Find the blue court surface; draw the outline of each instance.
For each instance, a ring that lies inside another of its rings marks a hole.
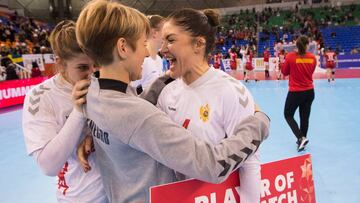
[[[262,159],[264,163],[308,153],[312,155],[316,200],[320,203],[360,203],[360,152],[358,148],[360,144],[359,118],[360,112],[360,79],[339,79],[334,83],[329,83],[325,80],[315,80],[315,98],[312,108],[309,127],[308,137],[310,141],[305,152],[299,153],[296,150],[295,138],[283,117],[283,109],[287,92],[287,81],[262,81],[258,83],[252,82],[246,84],[251,91],[256,101],[272,120],[270,137],[262,144]],[[32,158],[26,155],[21,125],[21,117],[22,111],[21,109],[8,111],[0,113],[0,138],[2,145],[0,149],[0,179],[1,183],[0,188],[1,203],[51,203],[56,202],[55,194],[56,178],[43,176]]]

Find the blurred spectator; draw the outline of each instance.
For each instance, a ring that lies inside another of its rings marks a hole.
[[[331,33],[331,37],[334,38],[336,37],[336,32],[335,31]]]
[[[354,48],[351,49],[351,54],[359,54],[360,53],[359,48],[354,47]]]
[[[2,81],[6,80],[6,74],[5,67],[1,66],[0,67],[0,81]]]
[[[6,80],[10,80],[19,79],[19,78],[16,71],[16,65],[12,63],[11,59],[7,57],[1,59],[1,66],[5,67]]]
[[[31,78],[38,77],[42,76],[41,75],[41,72],[37,62],[35,61],[33,61],[32,64],[31,74]]]

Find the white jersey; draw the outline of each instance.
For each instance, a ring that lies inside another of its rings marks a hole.
[[[222,71],[210,68],[205,74],[189,85],[185,84],[181,79],[176,80],[165,87],[159,97],[158,106],[172,118],[176,122],[180,124],[185,124],[189,130],[196,133],[196,135],[212,143],[218,143],[228,135],[232,135],[235,125],[243,118],[254,114],[254,102],[253,98],[247,89],[243,84]],[[217,135],[216,137],[209,135]]]
[[[57,75],[36,86],[26,95],[23,111],[23,131],[28,155],[33,155],[36,151],[44,148],[51,140],[55,138],[63,127],[66,121],[73,109],[73,105],[71,99],[72,86],[59,76],[61,75]],[[57,188],[57,196],[58,202],[78,202],[99,203],[107,202],[99,170],[95,162],[95,155],[94,153],[89,156],[89,163],[92,168],[89,172],[85,173],[80,165],[76,155],[76,146],[73,151],[58,174]],[[85,119],[79,121],[78,126],[85,125]],[[85,134],[86,127],[81,131]],[[68,130],[72,133],[72,128]]]
[[[142,78],[139,80],[132,82],[131,86],[136,87],[139,85],[141,85],[143,89],[145,89],[149,87],[152,83],[154,81],[163,74],[163,62],[161,57],[157,55],[155,60],[151,57],[146,57],[142,65]]]
[[[240,82],[222,71],[210,68],[205,74],[189,85],[185,84],[180,78],[166,86],[160,95],[158,102],[158,107],[168,114],[172,120],[188,129],[200,138],[215,144],[220,143],[221,140],[228,136],[233,135],[234,127],[243,119],[250,115],[254,115],[254,101],[252,96],[245,86]],[[260,201],[260,161],[257,153],[248,159],[240,170],[241,175],[240,179],[243,187],[240,188],[240,192],[242,203],[247,202],[255,203]]]

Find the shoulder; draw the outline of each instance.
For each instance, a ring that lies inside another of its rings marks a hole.
[[[23,111],[23,115],[24,115],[23,119],[37,119],[35,118],[43,119],[45,115],[46,116],[51,115],[54,113],[53,106],[53,102],[52,100],[54,92],[53,78],[51,78],[35,86],[26,94],[24,102]]]
[[[309,52],[307,52],[307,56],[312,58],[315,59],[316,59],[316,57],[313,53]]]
[[[40,101],[46,99],[44,98],[48,98],[55,90],[54,79],[54,77],[53,77],[31,88],[27,93],[25,99],[24,104],[29,104],[27,103],[34,104],[40,103]]]
[[[238,93],[243,94],[247,91],[246,87],[242,84],[242,82],[233,77],[226,73],[220,70],[215,70],[216,72],[216,74],[213,80],[215,84],[216,87],[218,87],[219,88],[214,88],[217,92],[217,94],[221,94],[221,95],[225,100],[229,98],[230,97],[236,96]],[[219,89],[222,91],[218,91]]]
[[[174,94],[180,91],[183,87],[183,85],[181,79],[177,79],[172,82],[166,85],[161,92],[160,96],[164,96]]]

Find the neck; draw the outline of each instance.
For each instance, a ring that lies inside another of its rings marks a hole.
[[[156,59],[157,53],[158,53],[158,49],[153,42],[150,41],[148,44],[148,48],[147,46],[149,53],[150,57],[154,59]]]
[[[130,79],[129,72],[125,70],[121,64],[122,63],[112,63],[112,64],[105,66],[103,66],[100,70],[100,78],[103,79],[111,79],[121,81],[127,84],[131,83],[130,82]]]
[[[199,78],[209,69],[209,65],[205,59],[200,62],[196,64],[193,64],[191,70],[182,76],[182,80],[188,85],[189,85],[193,82]]]
[[[65,75],[64,74],[66,73],[60,73],[60,81],[63,83],[67,83],[71,85],[72,86],[74,86],[74,83]]]

